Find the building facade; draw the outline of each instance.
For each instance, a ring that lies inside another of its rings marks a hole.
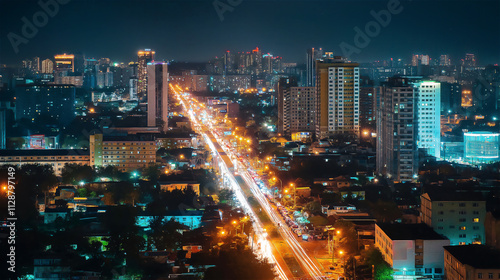
[[[112,136],[108,137],[101,134],[90,135],[90,164],[94,167],[100,167],[115,166],[120,170],[126,172],[134,171],[148,167],[156,162],[156,141],[149,136],[143,135],[136,135],[124,137],[116,136]]]
[[[144,50],[138,51],[138,62],[137,69],[138,85],[137,92],[139,100],[144,101],[146,100],[146,96],[148,83],[147,79],[148,77],[147,68],[147,64],[153,61],[155,52],[150,49],[146,49]]]
[[[463,246],[444,246],[445,272],[445,276],[447,280],[469,280],[492,279],[500,279],[500,251],[491,247],[483,245],[467,245]]]
[[[445,236],[450,240],[450,245],[485,244],[485,229],[484,225],[486,214],[486,203],[479,193],[428,193],[421,195],[421,214],[422,222],[433,228],[436,232]]]
[[[61,124],[66,125],[70,123],[75,117],[75,86],[66,84],[57,85],[37,84],[18,85],[15,92],[16,98],[16,119],[19,120],[25,118],[33,122],[38,117],[43,115],[52,117]]]
[[[444,272],[444,246],[449,246],[449,240],[435,232],[431,228],[424,224],[375,224],[375,245],[381,252],[385,260],[394,270],[393,279],[418,279],[443,278]]]
[[[326,59],[316,62],[316,116],[316,136],[320,139],[340,133],[345,133],[354,134],[359,137],[359,64],[348,62],[339,57],[332,59]]]
[[[388,82],[383,85],[378,93],[377,99],[379,104],[376,113],[377,128],[376,163],[377,174],[388,176],[389,179],[400,182],[408,182],[413,180],[418,172],[418,161],[417,138],[418,125],[417,120],[417,100],[414,89],[407,79],[403,78],[391,78]]]
[[[149,63],[147,66],[148,77],[147,100],[147,123],[148,127],[159,127],[162,132],[168,130],[168,67],[167,63]]]
[[[417,113],[418,115],[418,148],[423,149],[430,155],[440,159],[441,139],[441,90],[439,82],[429,81],[418,81],[413,83],[418,99]]]

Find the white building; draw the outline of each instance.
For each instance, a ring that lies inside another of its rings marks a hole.
[[[385,260],[393,268],[394,272],[393,276],[395,280],[402,279],[416,279],[443,278],[444,272],[444,247],[449,245],[450,241],[437,233],[431,228],[425,224],[376,224],[375,229],[375,245],[381,252]]]
[[[440,158],[441,126],[440,120],[441,104],[441,87],[439,82],[429,81],[418,81],[413,83],[416,91],[418,102],[417,116],[418,120],[418,148],[422,148],[426,150],[428,154],[437,158]]]

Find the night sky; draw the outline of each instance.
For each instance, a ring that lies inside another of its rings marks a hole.
[[[129,62],[136,59],[135,53],[142,48],[153,48],[156,52],[158,59],[201,62],[222,54],[226,50],[247,51],[257,46],[264,51],[283,57],[285,62],[305,62],[305,50],[310,47],[321,47],[325,50],[333,50],[336,55],[341,55],[339,46],[343,41],[352,45],[355,32],[353,28],[357,26],[363,29],[368,22],[373,20],[370,11],[386,9],[388,1],[286,0],[262,1],[244,0],[230,12],[225,12],[221,21],[213,5],[213,1],[174,0],[156,1],[130,1],[124,0],[104,1],[74,0],[60,7],[59,12],[47,22],[28,43],[19,45],[19,53],[15,53],[7,37],[9,31],[21,35],[22,17],[27,17],[31,22],[34,13],[42,10],[36,1],[12,0],[0,0],[0,64],[14,64],[25,58],[38,56],[44,59],[60,52],[82,52],[88,57],[109,57],[113,61]],[[441,54],[449,53],[453,61],[463,57],[466,52],[475,53],[480,64],[500,63],[500,1],[414,1],[401,1],[403,12],[393,16],[388,26],[382,28],[379,35],[372,38],[370,44],[349,59],[364,62],[392,58],[409,59],[412,53],[425,53],[436,59]],[[229,0],[218,0],[225,3]]]

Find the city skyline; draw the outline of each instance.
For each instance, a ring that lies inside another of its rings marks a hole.
[[[155,8],[150,10],[135,1],[119,6],[115,3],[106,3],[83,5],[81,1],[70,1],[66,4],[60,4],[53,17],[49,16],[45,24],[40,26],[31,38],[22,37],[23,17],[33,23],[33,16],[44,9],[34,1],[10,1],[5,4],[0,21],[0,36],[5,39],[0,41],[0,64],[12,65],[27,57],[51,57],[56,53],[83,53],[90,57],[110,57],[112,61],[126,62],[135,60],[136,52],[141,49],[150,48],[157,51],[157,60],[172,60],[192,62],[202,62],[223,54],[224,50],[239,51],[248,51],[257,46],[266,51],[283,57],[286,62],[305,63],[307,48],[320,47],[337,55],[346,55],[351,61],[364,62],[394,58],[409,59],[412,54],[428,54],[437,61],[440,55],[448,54],[455,63],[467,53],[476,53],[480,65],[497,64],[500,60],[498,50],[500,46],[500,27],[495,20],[500,3],[496,1],[485,1],[471,3],[466,1],[451,2],[403,1],[399,2],[383,1],[356,1],[352,3],[345,1],[243,1],[228,10],[217,10],[212,1],[190,1],[181,3],[174,1],[166,3],[151,1]],[[387,8],[390,3],[396,4],[399,12],[393,15],[369,38],[369,42],[354,52],[345,52],[345,46],[360,47],[355,44],[356,28],[363,30],[375,19],[372,12],[379,13]],[[26,39],[21,43],[12,39],[13,33]],[[101,21],[87,21],[84,15],[102,19]],[[337,16],[337,10],[342,10],[342,16]],[[258,14],[260,18],[251,17]]]

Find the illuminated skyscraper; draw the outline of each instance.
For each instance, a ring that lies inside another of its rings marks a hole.
[[[466,67],[474,67],[476,66],[476,62],[475,55],[473,54],[467,53],[463,62],[463,65]]]
[[[147,66],[148,81],[147,94],[147,123],[148,127],[158,127],[162,131],[166,131],[168,128],[168,67],[167,63],[159,62],[161,63],[148,63]]]
[[[277,88],[278,96],[278,132],[282,134],[289,133],[289,123],[285,120],[288,118],[287,115],[289,111],[290,95],[290,88],[297,86],[297,80],[293,76],[289,78],[280,78]]]
[[[317,106],[316,111],[316,136],[320,139],[339,133],[351,133],[359,137],[359,64],[348,62],[340,57],[332,59],[326,59],[316,62],[316,102]]]
[[[442,55],[441,54],[440,59],[439,65],[442,66],[451,66],[451,61],[449,57],[449,55]]]
[[[413,83],[418,99],[418,147],[426,150],[429,155],[439,158],[440,154],[441,127],[440,123],[441,119],[440,117],[441,109],[441,85],[439,82],[429,81],[419,81]]]
[[[315,86],[316,80],[315,76],[316,66],[316,60],[320,60],[323,56],[323,52],[322,48],[317,49],[313,48],[307,50],[306,63],[306,86]]]
[[[55,70],[58,71],[63,71],[74,72],[75,70],[75,58],[73,54],[69,54],[63,53],[65,54],[59,54],[54,56],[55,60]]]
[[[50,74],[53,73],[54,69],[54,64],[51,59],[46,59],[42,61],[42,67],[41,71],[42,73],[46,73]]]
[[[155,52],[150,49],[146,49],[138,52],[138,64],[137,68],[138,76],[138,89],[137,91],[138,97],[140,101],[144,101],[146,100],[146,96],[148,83],[147,78],[148,80],[147,65],[148,63],[153,61]]]
[[[389,81],[383,85],[377,96],[380,106],[377,107],[376,117],[377,127],[376,164],[376,169],[378,174],[387,176],[389,179],[400,182],[407,182],[413,180],[418,171],[418,161],[417,138],[418,127],[417,108],[417,100],[416,93],[413,87],[406,78],[393,77]]]

